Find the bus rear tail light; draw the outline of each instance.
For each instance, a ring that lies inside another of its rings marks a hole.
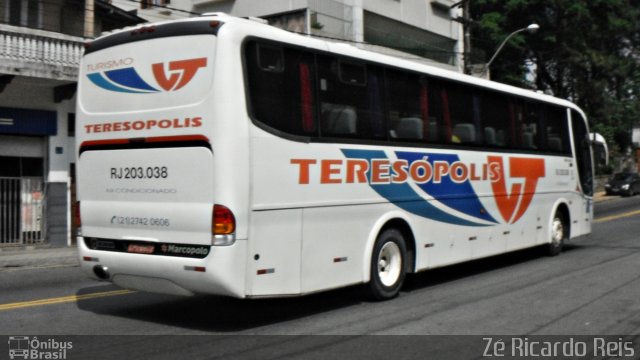
[[[217,204],[213,206],[212,227],[212,245],[217,246],[225,246],[232,245],[235,241],[235,234],[236,224],[235,217],[229,208],[222,205]]]
[[[235,218],[232,212],[225,206],[216,204],[213,210],[213,226],[214,234],[230,234],[235,232]]]

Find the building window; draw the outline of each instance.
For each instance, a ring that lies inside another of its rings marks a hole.
[[[444,3],[440,0],[436,0],[431,2],[431,6],[434,14],[435,15],[448,19],[450,19],[451,15],[450,14],[450,5]]]
[[[143,9],[152,8],[158,6],[164,6],[168,4],[170,4],[170,0],[143,0],[140,2],[142,10]]]
[[[268,21],[269,25],[274,26],[289,31],[301,33],[306,33],[307,29],[307,13],[304,11],[296,11],[270,16],[264,16],[263,18]],[[324,25],[318,22],[317,13],[312,13],[310,17],[310,25],[312,28],[320,30]]]
[[[429,31],[373,13],[366,11],[364,13],[364,38],[365,42],[386,47],[407,53],[431,59],[442,63],[454,65],[456,60],[456,55],[455,50],[456,40],[451,38],[445,37]]]
[[[43,158],[35,157],[24,157],[4,156],[0,156],[0,177],[42,177],[44,173],[44,162]]]
[[[28,27],[33,28],[42,28],[42,0],[10,0],[6,2],[5,12],[6,10],[6,16],[5,20],[11,25]]]
[[[75,113],[68,113],[67,118],[67,123],[68,135],[69,137],[73,137],[75,136],[76,118]]]

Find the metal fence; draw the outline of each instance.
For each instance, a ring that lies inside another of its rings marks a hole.
[[[0,246],[23,245],[44,243],[46,228],[44,212],[46,200],[43,180],[40,178],[4,178],[0,177]]]

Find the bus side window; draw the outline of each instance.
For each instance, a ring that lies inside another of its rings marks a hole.
[[[524,112],[522,104],[518,99],[511,98],[508,100],[509,116],[509,135],[510,147],[514,149],[524,148],[525,137],[523,122],[524,116]]]
[[[351,137],[356,135],[357,129],[357,114],[355,109],[353,106],[329,103],[324,102],[321,110],[322,118],[322,133],[328,136],[347,136]]]
[[[361,64],[357,64],[344,61],[339,61],[339,77],[340,81],[347,85],[366,86],[366,80],[367,78],[365,65]]]
[[[482,123],[484,139],[484,145],[491,147],[496,147],[503,148],[507,146],[509,139],[509,121],[510,117],[509,106],[507,99],[504,95],[493,92],[487,92],[482,95]]]
[[[245,48],[245,55],[247,70],[249,101],[249,107],[252,117],[261,123],[274,129],[288,134],[308,136],[314,135],[316,130],[315,119],[315,107],[313,55],[291,48],[253,42],[248,42]]]
[[[316,60],[318,72],[320,106],[321,114],[321,136],[328,137],[342,137],[364,139],[386,139],[386,127],[382,110],[381,84],[378,80],[382,71],[378,67],[336,58],[332,56],[317,55]]]
[[[428,91],[426,81],[422,82],[418,75],[410,73],[387,69],[385,72],[387,89],[388,117],[390,122],[389,127],[389,136],[392,141],[407,141],[422,142],[429,139],[430,135],[429,116],[429,106]]]
[[[386,139],[387,126],[383,106],[382,91],[383,93],[382,85],[383,69],[373,66],[367,66],[367,78],[366,89],[367,95],[366,112],[372,138],[377,139]]]
[[[474,97],[472,90],[461,85],[449,84],[445,84],[445,94],[443,94],[443,112],[445,119],[445,127],[450,123],[451,143],[468,144],[477,144],[481,138],[476,125],[478,116],[474,116]]]
[[[282,72],[284,69],[284,56],[282,47],[278,46],[274,46],[263,44],[258,44],[257,59],[258,66],[264,71],[277,72]]]
[[[539,111],[539,106],[532,102],[525,102],[525,113],[523,127],[523,148],[528,149],[541,149],[541,135],[539,123],[540,116]]]
[[[442,124],[440,128],[440,135],[444,143],[451,143],[453,139],[452,132],[451,120],[451,116],[449,102],[449,96],[447,90],[443,88],[439,88],[440,102],[442,114]]]
[[[314,105],[314,101],[312,81],[310,66],[308,63],[301,62],[299,65],[300,93],[300,107],[302,126],[303,132],[308,133],[314,132],[315,130],[314,111],[315,113]]]
[[[570,154],[571,150],[569,146],[568,121],[566,114],[567,110],[563,108],[554,106],[546,106],[546,117],[545,121],[546,125],[546,132],[545,136],[546,142],[546,150],[547,150],[553,153]]]

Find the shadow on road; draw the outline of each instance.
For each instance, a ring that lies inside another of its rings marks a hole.
[[[539,247],[531,248],[471,261],[455,265],[448,266],[414,274],[408,277],[404,290],[409,292],[468,277],[513,266],[522,263],[548,257],[545,245]],[[579,250],[585,246],[573,243],[564,245],[563,252],[571,252]]]
[[[204,296],[184,297],[136,292],[124,295],[90,299],[78,302],[79,309],[102,315],[116,316],[175,327],[208,332],[236,332],[306,317],[343,308],[362,305],[363,299],[360,286],[347,288],[300,297],[244,300],[215,296]],[[424,289],[440,284],[546,257],[544,248],[534,248],[422,272],[408,277],[403,291],[410,293],[415,290]],[[108,285],[80,289],[78,295],[115,290],[115,285]],[[572,244],[565,246],[565,251],[578,251],[582,246]]]
[[[218,296],[200,295],[192,297],[184,297],[136,292],[120,296],[99,298],[78,302],[79,309],[102,315],[117,316],[170,326],[202,331],[221,332],[234,332],[287,321],[350,306],[356,305],[361,302],[359,287],[348,288],[301,297],[243,300]],[[77,295],[114,290],[115,285],[104,285],[106,286],[81,289]]]

